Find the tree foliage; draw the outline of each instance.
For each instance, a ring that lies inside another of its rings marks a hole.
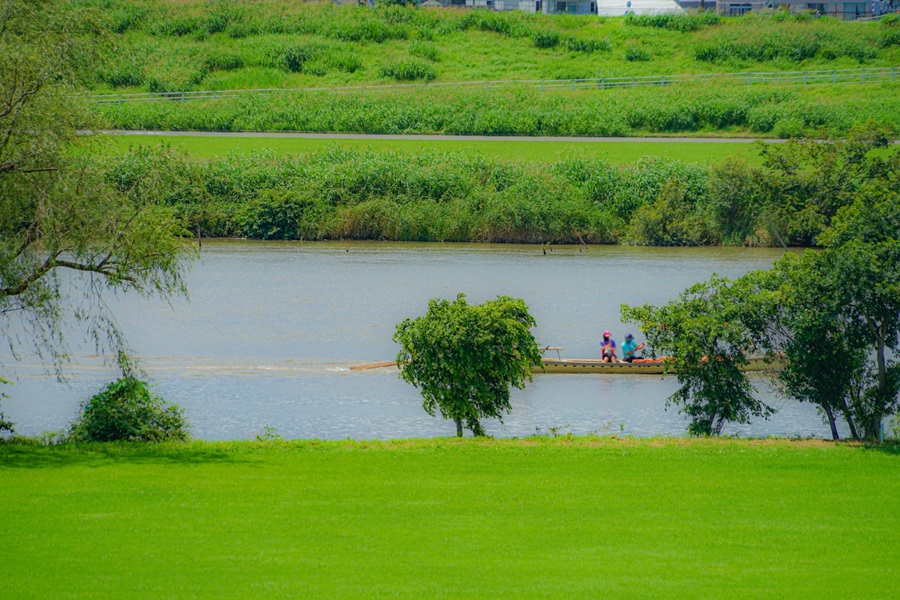
[[[70,427],[69,439],[78,442],[134,441],[139,442],[184,441],[188,439],[187,423],[179,406],[167,404],[163,399],[151,394],[146,382],[131,376],[126,376],[108,385],[83,405],[81,415]]]
[[[824,415],[836,440],[839,436],[838,422],[843,418],[853,438],[877,439],[883,419],[900,409],[900,364],[895,358],[900,350],[900,172],[896,166],[897,152],[883,158],[867,159],[870,178],[842,200],[830,223],[818,236],[824,250],[808,250],[802,255],[787,254],[768,271],[753,271],[733,282],[717,278],[691,288],[665,307],[622,307],[626,319],[639,321],[655,349],[674,356],[681,388],[672,399],[692,418],[691,432],[708,433],[721,430],[722,419],[745,422],[751,416],[765,416],[771,411],[752,400],[747,380],[739,370],[747,351],[783,355],[784,367],[776,376],[783,392],[794,399],[815,404]],[[838,177],[829,172],[830,181]]]
[[[102,291],[108,289],[166,296],[185,292],[183,274],[186,245],[180,236],[184,229],[169,209],[155,203],[153,193],[126,196],[107,183],[91,154],[94,142],[77,131],[96,126],[74,83],[80,70],[90,68],[99,40],[93,30],[93,15],[89,10],[61,12],[55,0],[20,1],[0,0],[0,163],[0,324],[13,351],[23,341],[59,367],[66,355],[62,324],[75,318],[100,348],[110,347],[123,357],[124,341],[104,303]],[[85,295],[83,301],[67,296],[69,280]],[[61,277],[63,270],[77,275]]]
[[[502,296],[480,305],[470,305],[460,293],[456,300],[432,299],[426,315],[415,319],[407,319],[397,325],[394,341],[402,346],[397,358],[402,378],[420,389],[424,400],[423,407],[433,417],[438,410],[444,418],[453,420],[456,424],[458,437],[463,435],[463,425],[479,436],[485,434],[480,418],[500,418],[510,411],[510,385],[520,389],[532,378],[531,367],[541,362],[541,355],[530,329],[536,324],[523,300]]]
[[[623,321],[641,323],[641,328],[654,351],[673,357],[676,377],[681,387],[669,399],[669,403],[681,406],[680,410],[690,418],[689,432],[693,435],[719,435],[728,422],[749,423],[752,417],[767,417],[774,411],[753,396],[754,389],[740,368],[748,363],[748,351],[759,346],[749,325],[764,308],[767,298],[761,298],[756,306],[750,307],[743,296],[743,289],[724,278],[714,277],[708,282],[697,284],[687,289],[676,299],[661,307],[646,305],[640,307],[622,306]]]

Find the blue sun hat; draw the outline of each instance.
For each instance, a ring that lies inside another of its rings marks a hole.
[[[633,335],[631,333],[627,333],[625,337],[626,341],[628,339],[633,339]]]

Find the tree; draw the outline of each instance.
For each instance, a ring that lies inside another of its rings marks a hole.
[[[532,378],[531,367],[541,363],[541,353],[529,329],[536,324],[523,300],[502,296],[481,305],[469,305],[462,293],[453,302],[442,299],[432,299],[426,316],[405,320],[398,325],[393,340],[402,346],[397,358],[402,378],[420,389],[424,399],[423,407],[433,417],[438,409],[442,416],[455,422],[458,436],[463,436],[463,425],[477,436],[485,435],[480,418],[501,418],[510,411],[510,385],[520,389]]]
[[[861,386],[866,360],[866,350],[855,338],[850,324],[842,313],[841,299],[833,293],[826,278],[819,276],[815,265],[821,253],[807,252],[800,256],[788,254],[774,264],[773,270],[752,272],[741,278],[748,294],[770,293],[776,298],[765,318],[751,325],[767,350],[783,354],[785,361],[775,380],[784,394],[799,401],[814,404],[824,415],[830,427],[833,439],[840,439],[837,423],[838,416],[844,416],[854,438],[858,437],[849,403]]]
[[[739,244],[790,245],[805,246],[820,245],[819,236],[832,222],[839,209],[850,204],[861,190],[875,181],[887,181],[897,162],[873,149],[886,149],[890,140],[887,130],[873,126],[854,129],[845,139],[793,139],[783,144],[757,143],[763,163],[761,167],[751,167],[744,160],[731,157],[711,168],[709,212],[725,242]]]
[[[100,348],[111,348],[127,367],[126,344],[102,298],[105,289],[166,297],[185,293],[183,275],[188,254],[182,225],[168,209],[155,203],[152,194],[126,196],[109,184],[92,153],[95,141],[77,131],[93,126],[94,116],[77,92],[78,74],[91,65],[98,42],[90,11],[61,11],[56,0],[0,1],[0,148],[0,323],[13,353],[23,340],[58,367],[65,360],[66,348],[63,324],[74,317]],[[85,297],[81,303],[66,294],[73,280]],[[63,280],[61,272],[78,274]]]
[[[677,380],[681,386],[669,399],[667,403],[681,406],[680,412],[690,416],[689,432],[693,435],[719,435],[728,422],[749,423],[752,416],[768,417],[774,411],[753,396],[754,389],[741,369],[748,361],[747,352],[759,346],[746,322],[754,321],[765,312],[769,297],[754,297],[749,303],[742,287],[724,278],[714,277],[708,282],[697,284],[686,290],[675,300],[662,307],[647,305],[636,307],[622,305],[621,310],[625,322],[638,322],[653,350],[672,357]]]

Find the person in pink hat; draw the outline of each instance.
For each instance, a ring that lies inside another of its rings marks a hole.
[[[605,362],[619,362],[616,353],[616,343],[614,339],[612,339],[610,331],[607,330],[603,332],[603,338],[600,344],[602,361]]]

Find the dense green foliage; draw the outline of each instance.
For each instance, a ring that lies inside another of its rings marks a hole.
[[[710,13],[601,19],[595,17],[387,6],[373,8],[316,3],[228,1],[212,3],[195,0],[167,3],[136,0],[66,0],[76,16],[85,5],[103,9],[99,24],[116,47],[101,67],[81,79],[92,90],[122,92],[312,88],[417,82],[462,82],[576,79],[761,71],[789,71],[899,66],[900,54],[894,23],[852,23],[765,13],[727,20]],[[740,79],[717,85],[704,84],[674,91],[663,85],[626,91],[591,90],[571,95],[534,89],[474,90],[455,85],[440,91],[360,92],[348,95],[290,94],[180,106],[140,103],[127,107],[102,109],[117,128],[226,129],[378,132],[519,133],[530,135],[628,135],[638,132],[722,131],[787,136],[824,130],[841,134],[851,125],[874,119],[898,126],[897,83],[872,84],[848,96],[843,86],[817,86],[801,92],[770,84],[744,88]]]
[[[281,1],[261,3],[240,0],[211,3],[198,0],[164,3],[135,0],[68,0],[70,7],[95,6],[103,8],[103,24],[121,50],[88,85],[103,87],[147,87],[152,80],[171,90],[261,87],[306,87],[310,85],[378,82],[386,77],[381,67],[412,55],[434,62],[439,81],[475,81],[505,79],[553,79],[753,69],[784,70],[855,67],[860,65],[897,66],[891,24],[852,23],[763,12],[726,20],[710,12],[681,15],[669,14],[608,19],[586,16],[530,14],[518,11],[450,10],[395,6],[366,7]],[[623,51],[631,46],[647,54],[653,64],[637,69],[622,58]],[[299,69],[281,60],[287,50],[300,46],[309,49]],[[356,68],[347,71],[334,56],[357,56]],[[240,58],[224,65],[214,58],[224,54]]]
[[[143,442],[183,441],[188,439],[187,423],[181,410],[175,405],[169,405],[162,399],[151,394],[147,383],[133,376],[126,376],[110,384],[82,405],[80,417],[70,426],[69,439],[74,442],[107,442],[120,441]]]
[[[900,132],[900,82],[866,85],[843,84],[834,96],[823,95],[821,88],[776,88],[699,84],[615,90],[540,90],[530,87],[487,88],[474,86],[357,92],[279,92],[264,96],[244,95],[213,100],[146,102],[100,105],[97,109],[115,128],[220,131],[283,131],[380,133],[384,134],[435,133],[461,135],[626,136],[660,133],[728,132],[758,134],[787,138],[809,133],[843,135],[853,126],[875,121]]]
[[[780,204],[788,206],[799,185],[800,164],[790,158],[813,156],[813,163],[800,178],[814,175],[816,194],[807,197],[819,203],[793,209],[798,216],[809,210],[813,222],[825,221],[832,203],[833,219],[816,234],[824,250],[808,250],[800,257],[788,254],[770,271],[754,271],[732,282],[719,278],[694,286],[665,306],[622,307],[625,320],[639,322],[653,348],[675,358],[680,390],[670,399],[692,418],[692,433],[718,433],[726,420],[748,421],[750,416],[767,416],[771,410],[753,398],[751,386],[739,369],[751,352],[782,356],[786,364],[776,377],[788,396],[817,405],[830,425],[835,440],[839,438],[837,423],[841,417],[854,437],[878,438],[884,419],[900,410],[900,365],[895,358],[900,346],[900,166],[895,156],[885,159],[868,156],[865,144],[855,140],[844,143],[779,149]]]
[[[884,597],[900,577],[895,536],[900,518],[897,446],[866,447],[818,442],[573,438],[517,440],[421,440],[386,442],[209,443],[144,445],[0,446],[0,535],[11,542],[1,548],[5,598],[120,597],[212,598],[237,597],[392,597],[467,598],[704,597],[757,598],[766,590],[792,597]]]
[[[630,166],[613,166],[602,160],[575,157],[544,163],[502,161],[464,152],[380,152],[335,148],[296,155],[256,152],[206,160],[171,150],[141,149],[105,160],[106,180],[129,198],[141,195],[140,181],[157,181],[160,202],[207,236],[237,236],[261,239],[379,239],[403,241],[464,241],[552,243],[627,243],[650,245],[749,245],[816,244],[818,233],[829,224],[836,210],[850,201],[850,194],[868,180],[871,168],[858,161],[837,180],[820,177],[827,165],[839,162],[883,143],[883,139],[872,133],[859,133],[849,141],[825,145],[796,141],[777,147],[761,147],[766,162],[759,167],[735,158],[709,167],[663,159],[643,159]],[[886,164],[896,164],[896,150],[884,151]]]
[[[486,435],[480,420],[484,418],[499,418],[510,412],[510,386],[522,389],[532,378],[531,367],[541,362],[541,353],[530,330],[536,324],[523,300],[502,296],[479,305],[468,305],[463,294],[459,294],[454,302],[441,299],[431,299],[426,315],[413,319],[406,319],[397,325],[393,340],[402,346],[397,358],[402,378],[420,389],[424,399],[423,406],[432,417],[439,411],[444,418],[454,420],[458,437],[463,436],[463,425],[477,436]]]
[[[747,364],[747,351],[758,346],[747,323],[754,315],[752,303],[756,297],[739,294],[740,288],[721,278],[715,277],[708,282],[697,284],[684,291],[678,298],[663,306],[622,307],[623,321],[640,323],[649,344],[655,352],[674,357],[675,374],[681,387],[669,398],[669,404],[676,404],[690,418],[689,431],[691,435],[719,435],[726,424],[733,422],[748,424],[754,416],[768,418],[775,410],[753,397],[754,388],[740,369]]]

